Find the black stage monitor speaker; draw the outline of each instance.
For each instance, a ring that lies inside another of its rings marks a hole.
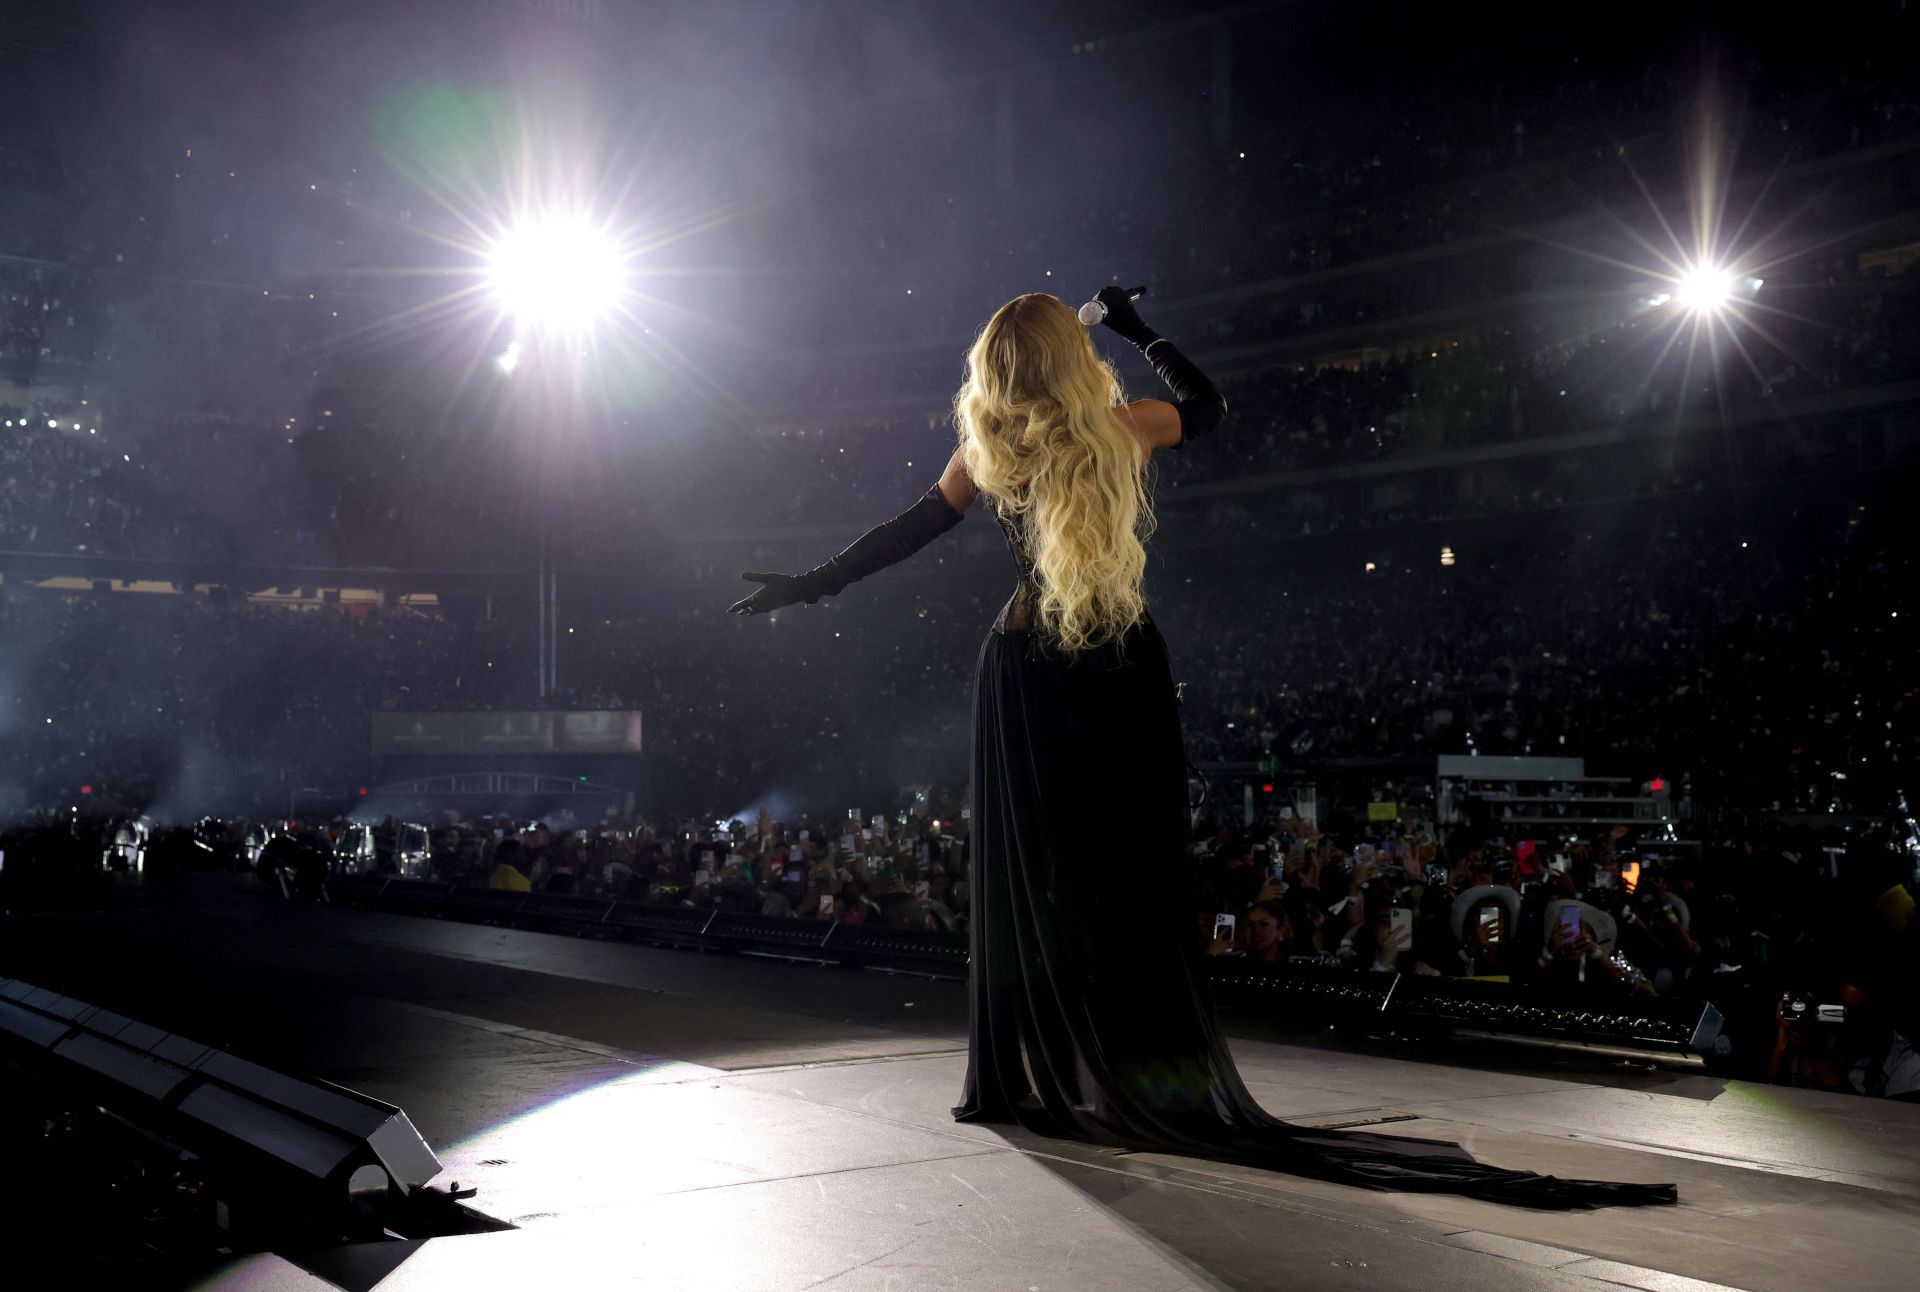
[[[442,1168],[403,1110],[345,1088],[278,1072],[213,1047],[25,982],[0,979],[0,1063],[14,1078],[5,1097],[17,1104],[24,1098],[46,1109],[91,1106],[150,1137],[190,1153],[206,1167],[233,1227],[280,1241],[297,1237],[325,1243],[378,1227],[420,1193]]]

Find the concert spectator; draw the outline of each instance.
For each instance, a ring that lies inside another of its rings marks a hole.
[[[1243,835],[1230,838],[1209,857],[1200,874],[1199,905],[1201,909],[1222,912],[1241,911],[1255,898],[1267,878],[1256,864],[1253,843]]]
[[[487,885],[490,889],[519,892],[531,892],[533,888],[528,876],[521,868],[524,863],[524,854],[520,841],[513,839],[502,840],[494,852],[494,864]]]
[[[1478,885],[1461,894],[1453,903],[1452,918],[1464,976],[1506,978],[1513,973],[1514,957],[1512,943],[1517,924],[1518,895],[1511,890],[1489,885]]]
[[[1248,958],[1270,962],[1285,961],[1292,953],[1293,934],[1286,908],[1280,901],[1270,899],[1255,902],[1248,908],[1246,919]]]

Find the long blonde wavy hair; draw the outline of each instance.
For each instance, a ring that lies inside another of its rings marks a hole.
[[[1031,292],[1007,303],[990,318],[967,354],[967,376],[954,399],[954,418],[961,455],[975,486],[1016,526],[1036,566],[1042,628],[1069,654],[1116,642],[1144,615],[1145,540],[1157,528],[1140,444],[1114,414],[1123,397],[1120,381],[1070,307],[1052,295]]]

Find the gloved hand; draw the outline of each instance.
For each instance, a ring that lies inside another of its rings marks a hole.
[[[1126,288],[1116,285],[1110,285],[1097,292],[1094,298],[1107,308],[1103,324],[1137,347],[1143,348],[1159,337],[1144,322]]]
[[[1215,386],[1177,347],[1144,324],[1126,287],[1111,284],[1097,292],[1094,299],[1107,308],[1103,323],[1142,351],[1157,374],[1167,383],[1180,418],[1182,437],[1173,447],[1181,448],[1212,431],[1225,416],[1228,407]]]
[[[763,573],[743,572],[743,578],[762,584],[760,589],[730,606],[730,613],[749,615],[769,612],[804,601],[808,604],[815,604],[823,593],[814,580],[806,575],[797,576],[770,572]]]
[[[800,575],[745,572],[742,577],[766,586],[730,607],[731,612],[749,615],[767,612],[802,601],[813,605],[822,595],[838,595],[849,584],[907,558],[958,523],[963,516],[946,501],[936,483],[910,508],[864,533],[855,542],[828,561]]]

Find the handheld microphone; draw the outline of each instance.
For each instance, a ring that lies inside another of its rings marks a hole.
[[[1082,324],[1090,328],[1104,321],[1108,313],[1108,306],[1097,298],[1082,305],[1077,312],[1077,317]],[[1129,299],[1138,300],[1144,293],[1145,289],[1144,285],[1126,290]]]

